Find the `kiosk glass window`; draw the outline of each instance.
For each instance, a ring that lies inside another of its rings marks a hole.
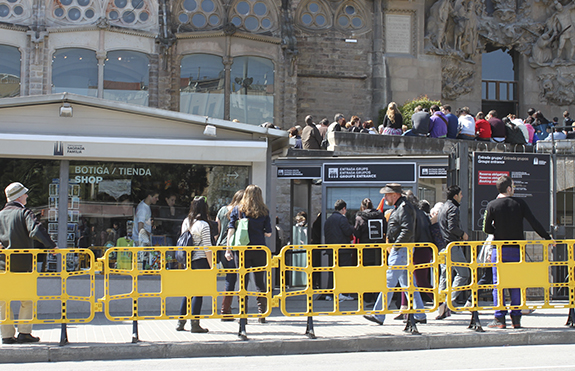
[[[235,57],[233,63],[231,70],[231,96],[230,119],[237,119],[241,122],[259,125],[265,122],[273,122],[274,100],[274,69],[273,62],[269,59],[257,57]]]
[[[21,56],[18,48],[5,45],[0,45],[0,98],[15,97],[20,95],[20,82],[21,60]]]
[[[108,52],[104,67],[104,74],[103,97],[106,99],[147,106],[149,97],[149,60],[147,54],[130,51],[122,50],[118,51]]]
[[[180,74],[180,112],[188,113],[222,119],[224,118],[224,88],[225,74],[221,57],[207,54],[195,54],[186,56],[182,60]]]
[[[80,95],[96,97],[98,93],[98,68],[96,56],[96,52],[91,50],[76,48],[58,49],[54,54],[52,61],[52,93],[68,92]]]

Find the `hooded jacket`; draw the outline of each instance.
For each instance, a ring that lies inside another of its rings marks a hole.
[[[385,235],[387,227],[383,213],[376,209],[366,209],[366,210],[357,212],[356,216],[354,232],[355,237],[359,239],[359,242],[363,244],[372,243],[385,243]]]

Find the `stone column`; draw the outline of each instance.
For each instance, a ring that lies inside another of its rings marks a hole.
[[[39,95],[51,93],[51,85],[47,78],[46,72],[47,72],[51,64],[51,58],[46,56],[46,43],[47,45],[48,32],[42,31],[35,31],[31,30],[26,33],[29,37],[29,51],[27,60],[28,64],[28,70],[29,74],[28,85],[24,90],[25,94],[30,95]]]
[[[105,61],[107,57],[107,54],[105,50],[98,50],[96,54],[96,57],[98,61],[98,98],[103,98],[103,94],[104,74],[104,67]]]
[[[371,110],[373,119],[377,119],[380,110],[386,106],[390,98],[387,76],[386,58],[384,56],[383,13],[382,0],[373,0],[373,53],[372,88],[373,86],[372,95],[373,97]]]
[[[226,54],[223,58],[222,63],[223,61],[225,75],[224,94],[224,120],[230,120],[230,110],[231,96],[230,98],[231,90],[231,66],[233,62],[233,58],[229,56],[227,49]],[[230,35],[226,37],[228,43],[231,42]]]

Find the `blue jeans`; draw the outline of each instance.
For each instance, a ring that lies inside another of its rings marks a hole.
[[[504,246],[502,249],[502,257],[501,262],[520,262],[520,248],[516,246]],[[521,305],[521,290],[517,288],[509,289],[511,297],[511,305]],[[497,310],[495,313],[495,317],[505,317],[509,311],[505,310]],[[497,268],[493,266],[493,284],[497,285],[498,281],[497,274]],[[497,289],[493,289],[493,294],[494,306],[498,306],[498,300]],[[493,262],[497,262],[497,250],[493,249],[491,260]],[[521,310],[511,310],[511,316],[521,316]],[[502,298],[502,304],[505,305],[505,296],[503,293]]]
[[[225,251],[221,250],[223,251],[218,251],[218,261],[221,263],[223,268],[228,269],[233,269],[238,268],[237,265],[238,259],[238,255],[237,251],[232,251],[233,259],[229,261],[225,258]],[[238,277],[238,275],[234,273],[227,273],[225,277],[225,291],[235,291],[235,287]]]
[[[400,287],[407,287],[408,283],[407,270],[387,270],[387,288],[394,288],[399,281]],[[400,248],[398,249],[392,249],[392,250],[388,258],[388,266],[403,265],[407,265],[407,248]],[[419,292],[414,292],[414,309],[423,309],[424,305]],[[382,310],[383,294],[380,292],[374,306],[374,310]],[[426,315],[423,313],[417,313],[413,316],[417,319],[425,319]],[[380,315],[375,315],[375,317],[383,323],[385,320],[385,314]],[[392,298],[392,293],[387,294],[387,306],[388,308]],[[417,284],[413,276],[414,286],[417,286]]]

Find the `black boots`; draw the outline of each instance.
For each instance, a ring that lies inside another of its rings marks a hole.
[[[521,323],[521,316],[519,315],[511,315],[512,324],[514,329],[520,328],[522,327],[520,321]]]
[[[192,327],[191,330],[192,333],[206,333],[210,331],[206,328],[202,328],[200,325],[200,321],[198,320],[191,320]]]
[[[186,329],[184,329],[186,322],[186,320],[178,320],[178,326],[176,327],[176,331],[183,331]]]

